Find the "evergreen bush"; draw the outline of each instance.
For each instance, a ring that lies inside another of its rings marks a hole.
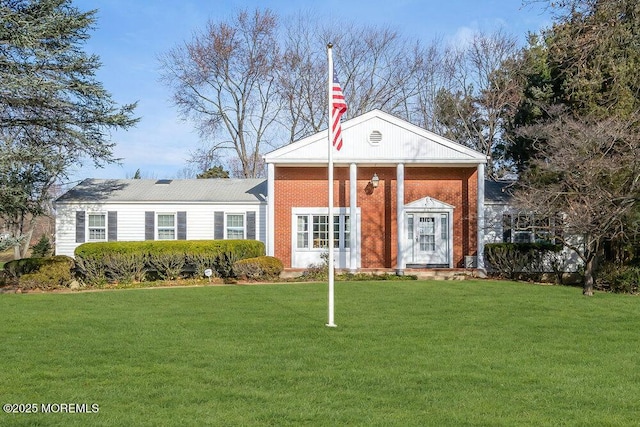
[[[8,262],[5,266],[5,271],[16,279],[20,288],[25,289],[54,289],[68,286],[73,279],[74,260],[66,256],[53,256],[55,257],[37,258],[27,258]]]
[[[234,262],[234,271],[238,278],[253,280],[272,280],[278,278],[284,267],[282,262],[277,258],[269,256],[260,256],[262,257],[250,258],[241,260]]]
[[[196,240],[192,241],[147,241],[125,242],[98,242],[84,243],[76,248],[75,253],[79,274],[87,284],[102,284],[106,282],[133,281],[161,279],[169,280],[196,275],[202,278],[205,269],[210,268],[216,272],[216,276],[227,278],[235,277],[234,263],[241,259],[263,256],[265,251],[264,243],[253,240]]]
[[[42,235],[37,243],[31,247],[32,251],[31,257],[37,258],[41,258],[51,256],[53,248],[49,239],[46,235]]]

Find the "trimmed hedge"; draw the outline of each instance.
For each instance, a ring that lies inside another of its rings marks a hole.
[[[91,284],[103,284],[109,282],[125,282],[162,279],[171,280],[183,277],[202,277],[205,269],[212,268],[220,278],[235,277],[233,266],[237,260],[265,255],[265,248],[263,242],[252,240],[193,240],[191,241],[147,241],[125,242],[95,242],[82,244],[76,248],[75,255],[79,273],[85,282]]]
[[[74,253],[75,257],[102,256],[106,254],[138,254],[142,253],[151,255],[155,255],[165,253],[197,254],[216,255],[230,252],[236,254],[240,259],[265,255],[265,248],[262,242],[254,240],[172,240],[170,241],[143,241],[121,242],[95,242],[82,244],[75,249]]]
[[[243,279],[256,280],[270,280],[278,278],[284,267],[282,261],[277,258],[269,256],[260,256],[262,257],[250,258],[236,261],[233,266],[236,276]]]

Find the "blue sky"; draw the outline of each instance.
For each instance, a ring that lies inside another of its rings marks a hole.
[[[269,8],[283,18],[301,11],[313,11],[327,19],[334,17],[352,19],[364,24],[385,25],[398,30],[405,36],[419,38],[426,44],[438,37],[447,42],[462,41],[475,30],[490,31],[500,28],[524,40],[528,31],[537,31],[551,22],[540,6],[522,6],[519,0],[268,0],[75,0],[74,4],[81,10],[97,9],[97,27],[85,47],[86,51],[99,55],[102,65],[97,76],[118,103],[123,104],[139,101],[136,114],[141,119],[136,127],[127,131],[116,131],[110,136],[116,144],[115,155],[123,160],[120,164],[97,169],[87,162],[73,170],[70,179],[74,181],[86,178],[131,178],[139,167],[144,178],[176,178],[185,166],[188,154],[199,146],[199,138],[189,123],[182,121],[170,101],[171,93],[159,80],[160,74],[158,56],[180,43],[191,39],[193,33],[203,28],[208,20],[219,21],[228,19],[240,9]]]

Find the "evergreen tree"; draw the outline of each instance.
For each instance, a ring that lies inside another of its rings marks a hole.
[[[113,156],[114,143],[109,140],[110,130],[130,128],[138,120],[132,116],[135,104],[118,106],[94,75],[100,64],[98,56],[86,54],[82,49],[95,23],[95,11],[83,12],[72,6],[71,0],[3,0],[0,4],[0,154],[0,215],[5,220],[13,239],[30,234],[33,219],[43,212],[49,199],[52,185],[66,174],[72,166],[76,166],[88,159],[98,166],[116,161]],[[24,256],[27,244],[20,250],[16,246],[16,257]]]

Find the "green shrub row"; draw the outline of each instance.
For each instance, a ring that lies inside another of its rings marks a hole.
[[[235,277],[234,265],[236,261],[247,258],[252,258],[264,255],[264,243],[253,240],[199,240],[197,241],[151,241],[129,242],[106,242],[86,243],[76,247],[75,254],[78,272],[85,283],[95,285],[111,282],[128,282],[148,280],[171,280],[192,277],[203,277],[205,269],[212,269],[213,276],[225,278]]]
[[[562,250],[562,246],[545,243],[494,243],[485,245],[485,260],[491,273],[500,277],[508,278],[516,281],[520,276],[544,272],[544,259],[549,254],[556,253]]]

